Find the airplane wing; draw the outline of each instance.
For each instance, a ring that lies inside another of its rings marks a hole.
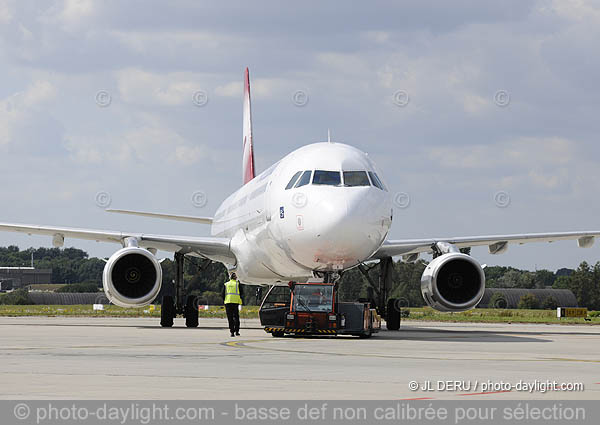
[[[137,239],[140,247],[147,248],[153,248],[169,252],[180,252],[188,255],[200,257],[235,265],[237,261],[230,249],[230,240],[226,238],[177,236],[165,235],[154,235],[150,234],[75,228],[5,223],[0,223],[0,231],[25,233],[31,235],[47,235],[53,237],[61,245],[65,238],[71,238],[87,240],[94,240],[98,242],[108,242],[117,243],[122,245],[125,238],[132,237]]]
[[[179,215],[160,213],[150,212],[136,211],[116,209],[106,209],[105,211],[107,212],[125,214],[155,218],[165,219],[169,220],[190,222],[204,224],[211,224],[214,218],[210,217],[203,217],[195,216]]]
[[[406,240],[386,240],[380,248],[373,255],[370,259],[379,259],[392,256],[417,254],[432,251],[432,246],[439,242],[444,242],[452,244],[460,248],[487,245],[491,254],[499,254],[505,252],[509,244],[514,243],[523,244],[533,242],[552,242],[562,240],[577,240],[579,247],[587,248],[593,245],[595,236],[600,236],[600,231],[584,231],[578,232],[535,233],[523,234],[496,235],[465,237],[454,237]]]

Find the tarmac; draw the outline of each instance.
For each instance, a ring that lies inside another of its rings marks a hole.
[[[254,400],[287,399],[465,399],[600,399],[600,326],[507,324],[441,323],[404,321],[399,331],[382,331],[368,340],[352,337],[274,338],[264,332],[256,320],[242,320],[241,337],[230,338],[225,319],[201,319],[199,328],[185,328],[183,319],[177,319],[174,328],[160,328],[158,318],[5,317],[0,319],[0,399],[94,399],[117,400],[155,399],[249,399]],[[569,386],[582,384],[584,389],[541,391],[549,382]]]

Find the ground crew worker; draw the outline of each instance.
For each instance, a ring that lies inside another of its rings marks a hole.
[[[242,298],[243,294],[242,289],[235,273],[232,273],[229,281],[224,283],[222,294],[223,297],[230,329],[231,337],[238,336],[240,335],[239,331],[240,327],[239,307],[242,303]]]

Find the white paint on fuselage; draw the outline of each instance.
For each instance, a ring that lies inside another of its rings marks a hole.
[[[298,149],[285,157],[228,197],[217,210],[211,229],[212,236],[231,238],[231,248],[238,261],[235,268],[241,281],[249,283],[271,283],[275,281],[298,280],[312,276],[312,271],[332,271],[348,269],[368,259],[383,243],[391,225],[392,211],[390,193],[373,186],[347,187],[343,186],[309,185],[285,190],[285,186],[297,171],[312,170],[343,171],[372,171],[382,175],[367,154],[351,146],[338,143],[315,143]]]

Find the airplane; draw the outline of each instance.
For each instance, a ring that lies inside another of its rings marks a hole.
[[[503,254],[511,243],[550,242],[561,240],[577,240],[579,247],[590,248],[600,231],[586,231],[392,240],[387,239],[393,220],[392,197],[379,169],[367,153],[349,145],[330,141],[308,144],[292,152],[256,176],[254,157],[249,73],[246,67],[244,78],[242,186],[223,201],[212,218],[127,210],[106,210],[110,212],[211,225],[211,237],[166,235],[35,225],[0,223],[0,230],[50,236],[54,247],[63,247],[65,238],[71,238],[116,243],[122,246],[107,260],[103,273],[103,288],[109,301],[122,307],[142,307],[152,303],[161,290],[162,270],[156,255],[158,250],[174,253],[176,268],[175,295],[162,298],[161,326],[173,327],[173,318],[180,314],[184,316],[188,327],[198,327],[198,309],[192,296],[185,297],[183,282],[183,263],[186,256],[198,257],[222,263],[245,284],[283,284],[318,279],[331,283],[336,282],[345,270],[379,261],[379,283],[371,282],[377,294],[375,303],[391,330],[399,329],[399,315],[393,312],[398,300],[388,297],[392,281],[392,258],[400,256],[406,261],[416,261],[420,253],[430,253],[434,256],[422,275],[421,290],[427,305],[441,311],[464,311],[474,308],[480,301],[485,291],[485,277],[482,264],[459,249],[476,246],[487,246],[491,254]]]

